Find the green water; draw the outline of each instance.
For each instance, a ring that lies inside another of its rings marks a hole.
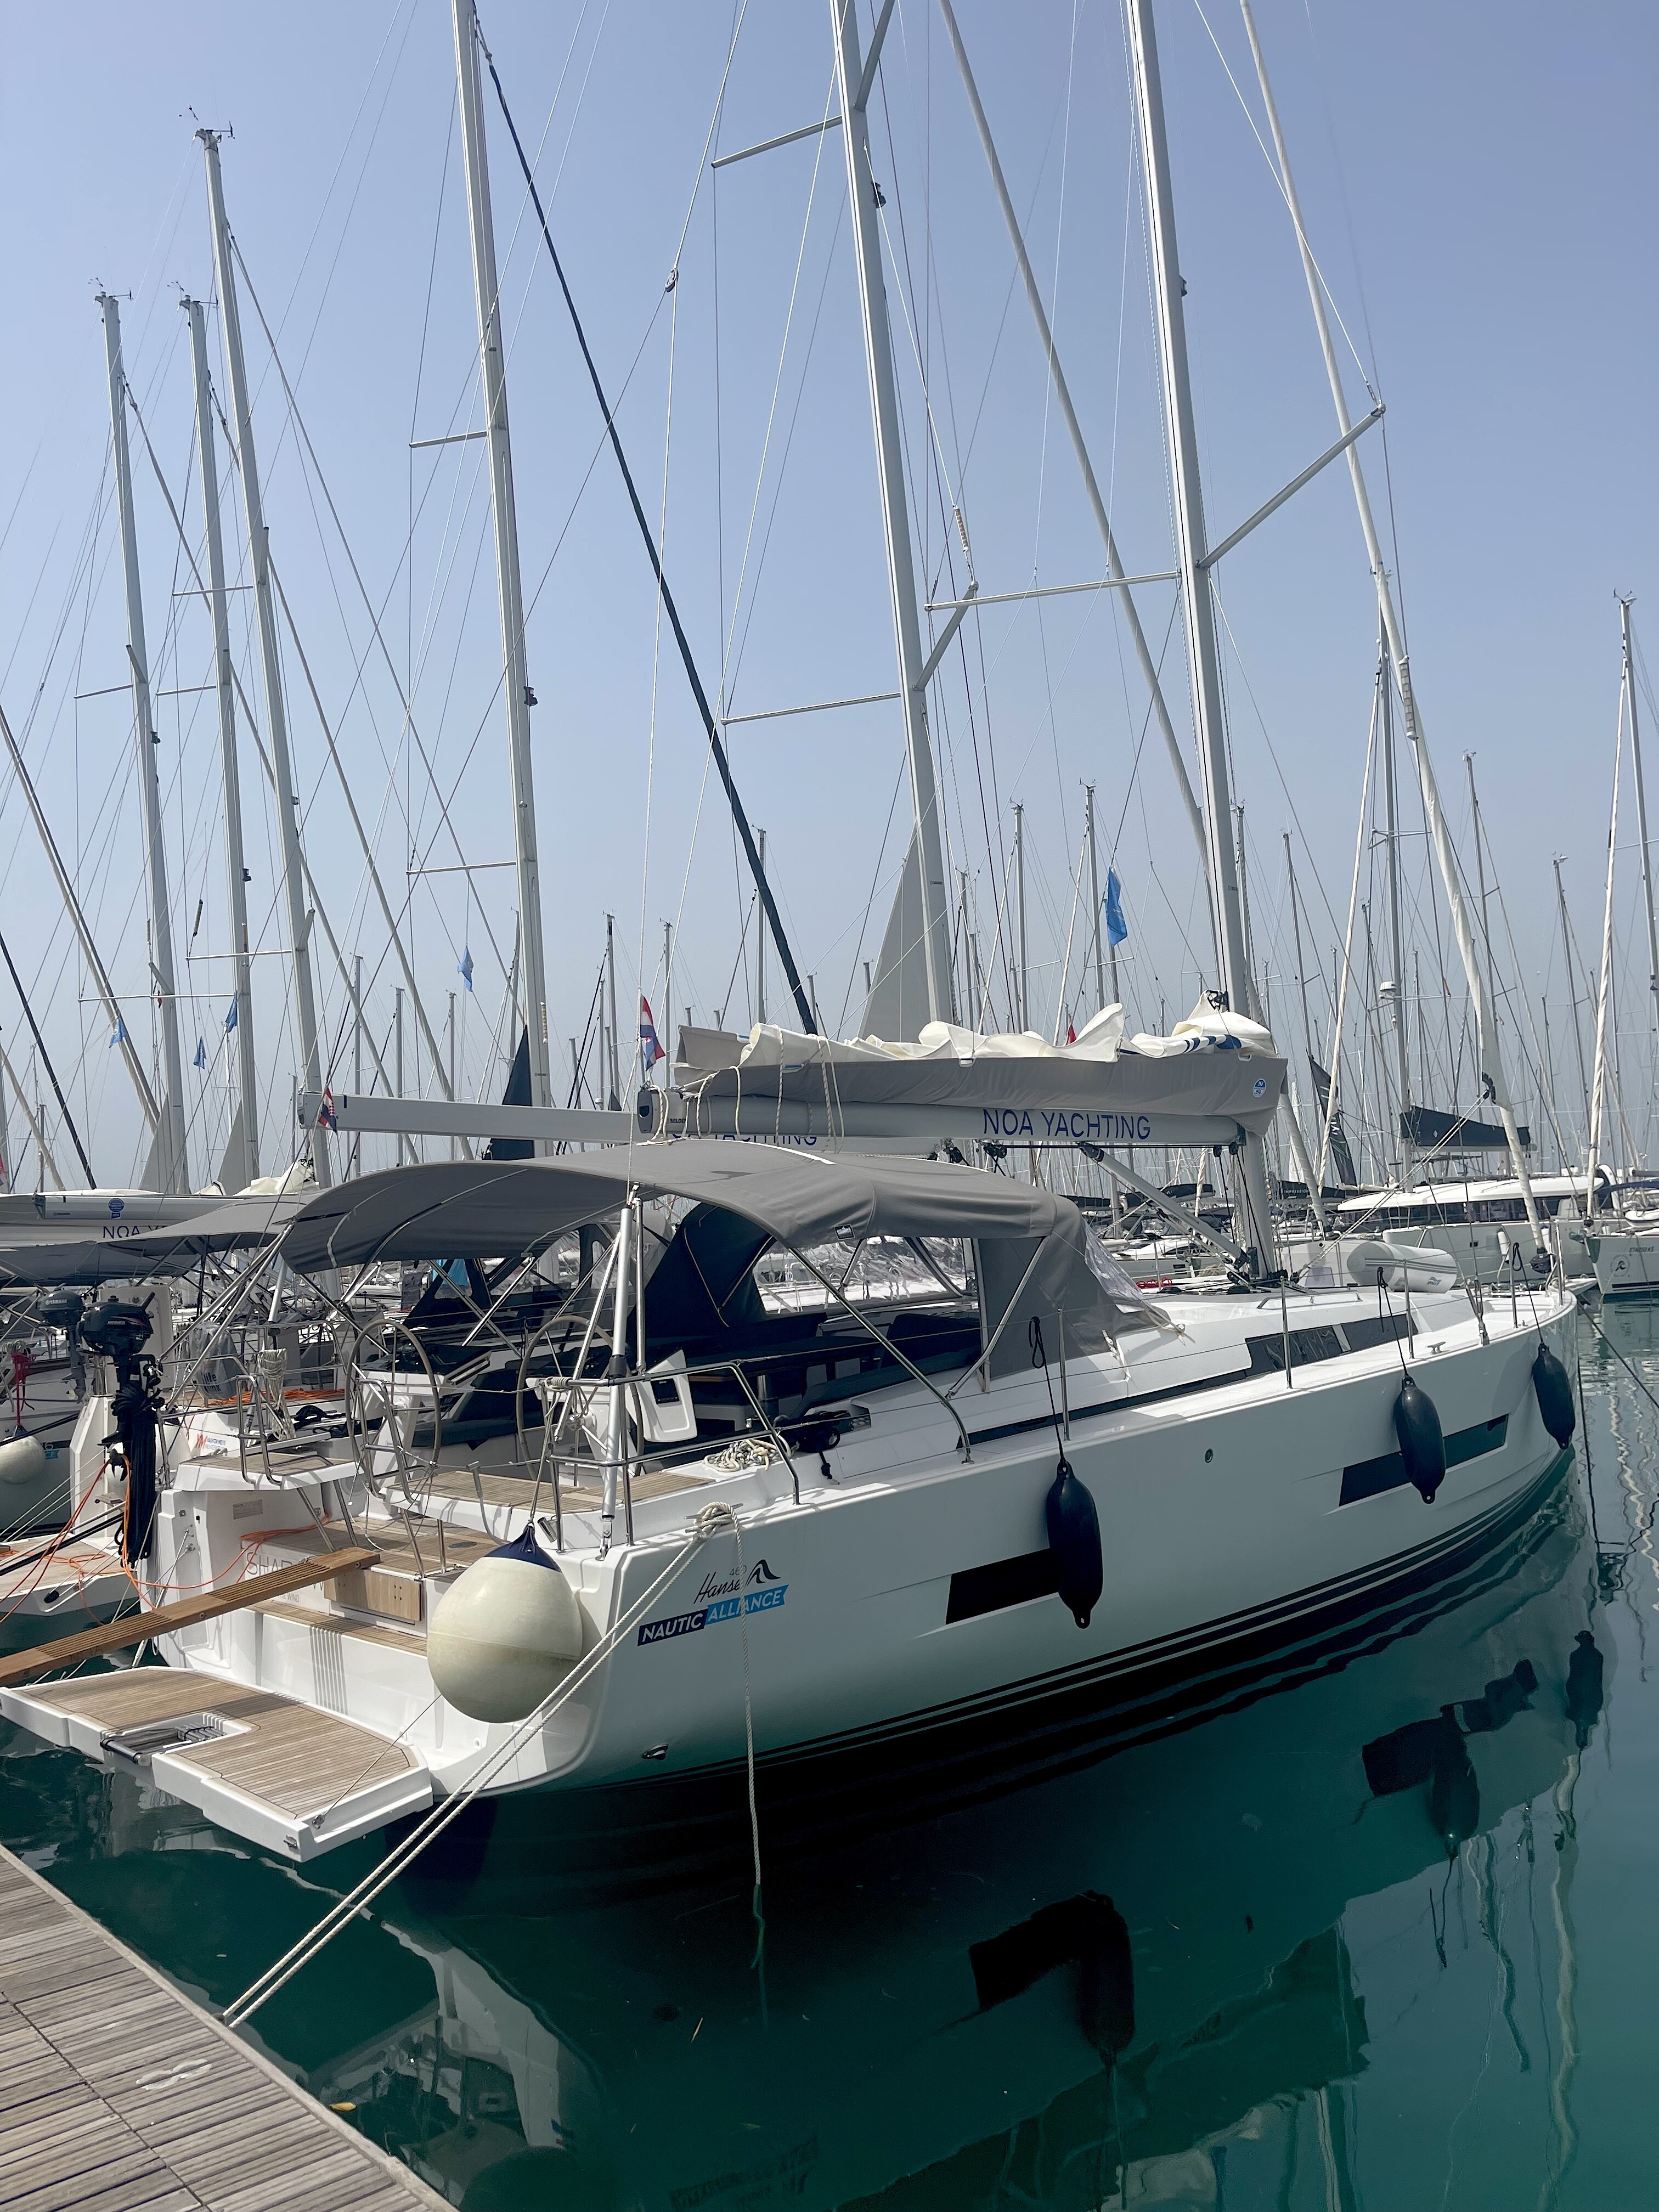
[[[532,1911],[475,1892],[463,1916],[400,1883],[254,2020],[263,2048],[467,2212],[515,2206],[691,2212],[878,2203],[887,2212],[1108,2206],[1417,2212],[1419,2208],[1644,2208],[1659,2199],[1659,2141],[1650,2102],[1659,1925],[1650,1877],[1659,1820],[1659,1686],[1650,1685],[1648,1640],[1659,1595],[1657,1411],[1587,1321],[1580,1328],[1592,1486],[1581,1455],[1521,1542],[1456,1593],[1335,1670],[969,1813],[767,1869],[761,1956],[746,1888],[571,1910],[551,1887]],[[224,2005],[370,1863],[368,1845],[302,1874],[221,1836],[185,1807],[0,1728],[0,1837],[194,1996]],[[1659,1307],[1623,1307],[1600,1317],[1611,1340],[1659,1394]]]

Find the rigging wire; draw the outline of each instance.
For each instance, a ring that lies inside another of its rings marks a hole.
[[[629,469],[616,425],[615,413],[607,399],[552,238],[536,184],[507,101],[498,70],[479,29],[481,46],[539,222],[542,234],[605,423],[607,434],[654,572],[664,612],[667,614],[693,695],[750,865],[769,926],[806,1034],[815,1034],[817,1026],[783,925],[730,769],[728,760]],[[670,272],[669,289],[678,289],[678,268]]]

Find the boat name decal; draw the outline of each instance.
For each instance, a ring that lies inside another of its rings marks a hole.
[[[759,1589],[750,1589],[740,1596],[736,1593],[711,1599],[693,1610],[641,1625],[637,1631],[638,1646],[658,1644],[684,1635],[698,1632],[708,1626],[738,1618],[740,1611],[746,1615],[781,1608],[785,1603],[788,1584],[775,1582]]]
[[[713,1573],[706,1577],[697,1593],[697,1602],[701,1605],[708,1600],[736,1595],[739,1587],[738,1573],[735,1571],[726,1575]],[[763,1557],[744,1578],[748,1586],[776,1583],[779,1578],[770,1568],[769,1562]]]
[[[1152,1119],[1146,1114],[1099,1112],[1079,1109],[982,1109],[983,1136],[998,1139],[1042,1139],[1050,1142],[1085,1140],[1106,1143],[1145,1143],[1152,1140]]]

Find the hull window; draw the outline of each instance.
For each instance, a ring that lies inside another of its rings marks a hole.
[[[1051,1549],[1045,1549],[956,1573],[951,1576],[946,1616],[947,1626],[1058,1593],[1060,1563]]]
[[[1400,1486],[1409,1481],[1401,1455],[1398,1451],[1344,1468],[1340,1501],[1345,1506]],[[1445,1457],[1447,1470],[1502,1448],[1506,1439],[1508,1416],[1501,1416],[1445,1437]]]

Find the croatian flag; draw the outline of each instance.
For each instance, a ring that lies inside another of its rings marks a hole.
[[[665,1055],[659,1040],[648,1000],[641,995],[639,1033],[643,1066],[647,1073]]]
[[[337,1133],[337,1122],[332,1097],[331,1086],[325,1089],[318,1118],[318,1126]]]
[[[1115,946],[1125,941],[1129,934],[1121,905],[1121,886],[1115,869],[1109,869],[1108,884],[1104,902],[1104,911],[1109,944]]]

